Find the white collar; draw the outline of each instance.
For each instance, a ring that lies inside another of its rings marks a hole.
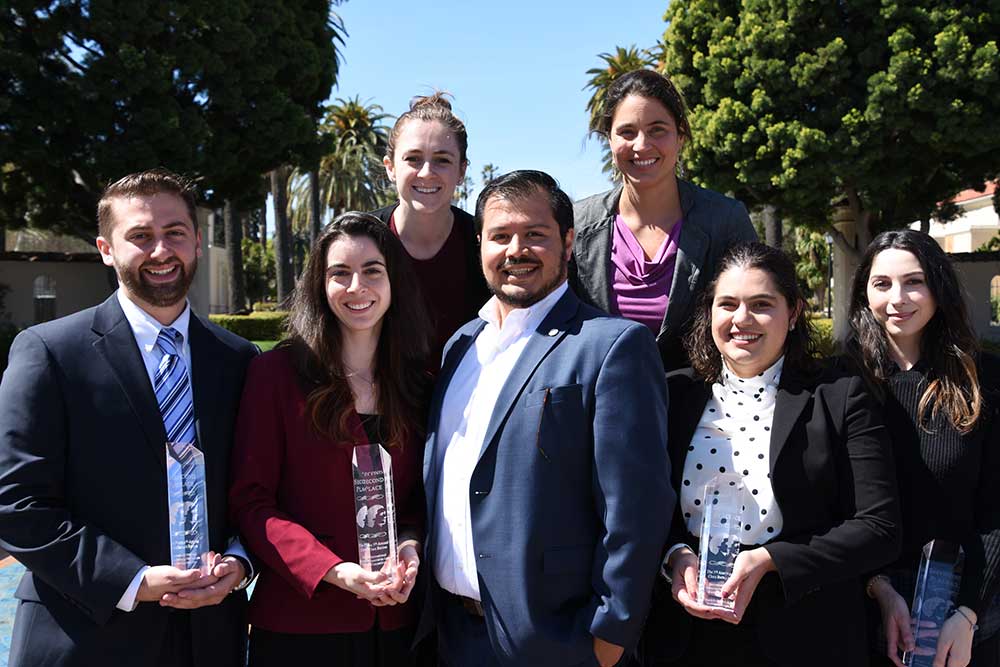
[[[731,371],[724,360],[723,365],[722,377],[718,383],[727,389],[736,390],[761,389],[767,387],[776,387],[779,383],[784,361],[784,354],[768,368],[755,376],[748,378],[741,378]]]
[[[568,289],[568,282],[564,281],[543,298],[530,306],[525,308],[516,308],[510,311],[501,323],[499,313],[499,302],[496,296],[491,297],[478,313],[479,317],[487,322],[487,325],[500,332],[503,339],[507,340],[516,338],[525,332],[537,328],[555,305]]]
[[[148,353],[154,349],[159,332],[166,327],[128,298],[121,289],[117,289],[116,295],[137,342],[141,349]],[[184,310],[169,326],[181,333],[183,342],[188,343],[188,335],[190,319],[190,305],[186,301]]]

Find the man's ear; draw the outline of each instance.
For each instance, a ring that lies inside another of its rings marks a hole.
[[[98,236],[96,239],[96,245],[101,255],[102,261],[106,266],[113,267],[114,265],[111,244],[109,240],[102,236]]]
[[[564,241],[564,258],[567,262],[571,258],[572,254],[573,243],[575,236],[575,230],[572,228],[567,231]]]

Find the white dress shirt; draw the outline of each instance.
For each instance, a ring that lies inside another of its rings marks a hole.
[[[163,353],[155,344],[163,325],[133,302],[119,289],[116,295],[132,331],[141,355],[151,386],[153,386],[155,377]],[[191,355],[188,335],[190,319],[190,307],[187,303],[181,314],[169,326],[181,333],[183,344],[178,351],[185,364],[190,386],[195,386],[191,382]],[[133,611],[137,605],[136,597],[144,575],[150,566],[146,565],[139,570],[123,594],[116,606],[120,609],[127,612]],[[239,556],[249,563],[249,558],[238,539],[234,538],[227,547],[226,555]],[[252,573],[247,571],[246,575],[250,577]]]
[[[478,313],[486,324],[460,363],[450,381],[443,400],[437,435],[437,447],[435,464],[438,468],[435,519],[434,572],[440,587],[454,594],[481,600],[472,531],[469,492],[471,477],[479,460],[497,399],[531,336],[568,288],[565,282],[529,308],[511,310],[500,325],[497,297],[491,298]]]

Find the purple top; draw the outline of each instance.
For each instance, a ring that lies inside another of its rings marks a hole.
[[[655,335],[659,334],[669,300],[669,293],[674,272],[677,251],[683,220],[678,220],[652,260],[646,260],[643,249],[621,216],[616,214],[613,231],[611,255],[612,303],[618,314],[647,326]]]

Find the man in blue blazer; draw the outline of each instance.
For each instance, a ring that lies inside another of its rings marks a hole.
[[[0,545],[28,568],[15,594],[19,601],[11,645],[10,667],[192,667],[238,667],[244,663],[246,638],[245,593],[230,594],[245,579],[249,566],[229,529],[226,508],[230,447],[245,369],[255,350],[250,343],[192,314],[186,298],[200,249],[193,193],[180,178],[160,170],[130,175],[109,186],[99,205],[99,248],[106,264],[115,268],[121,288],[101,305],[27,330],[16,337],[0,388]],[[226,556],[211,572],[171,567],[165,446],[168,439],[197,445],[205,457],[209,548]]]
[[[572,204],[550,176],[536,171],[517,171],[495,179],[480,194],[475,208],[483,271],[493,294],[476,319],[459,330],[448,344],[432,404],[424,467],[428,514],[425,562],[434,576],[417,637],[425,635],[437,623],[441,657],[448,667],[611,665],[626,661],[640,634],[676,500],[670,486],[666,441],[666,387],[654,338],[645,326],[609,316],[584,304],[568,289],[565,275],[573,238]]]

